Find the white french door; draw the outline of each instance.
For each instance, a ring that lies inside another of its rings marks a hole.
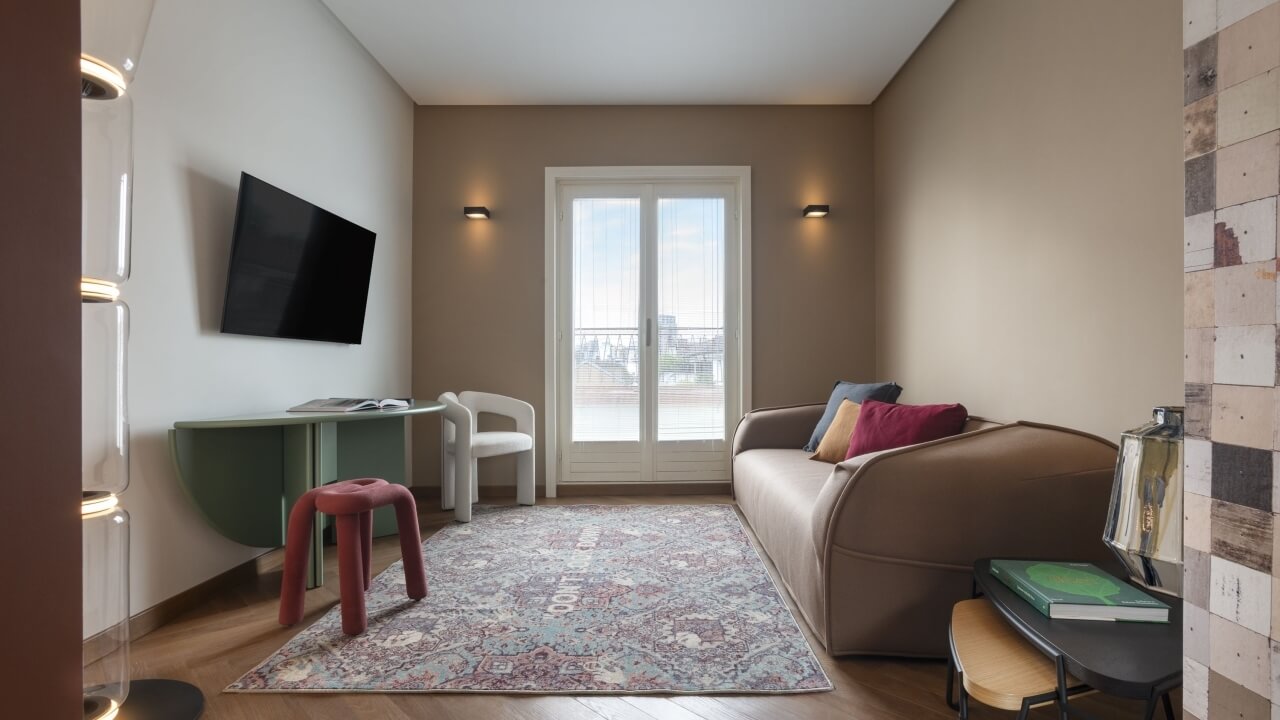
[[[557,480],[563,483],[671,482],[725,481],[729,479],[729,439],[739,418],[743,395],[741,351],[741,236],[739,184],[730,182],[672,180],[623,182],[565,182],[557,185],[556,205],[556,372]]]

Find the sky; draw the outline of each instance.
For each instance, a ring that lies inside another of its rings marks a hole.
[[[573,203],[574,282],[574,328],[636,328],[639,321],[641,246],[640,240],[641,210],[639,198],[623,199],[575,199]],[[658,314],[675,316],[677,327],[724,327],[725,201],[721,198],[660,198],[657,209],[657,270]]]

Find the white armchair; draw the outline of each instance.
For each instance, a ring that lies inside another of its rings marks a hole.
[[[441,491],[443,510],[454,509],[455,519],[461,522],[471,522],[471,505],[478,500],[477,459],[519,453],[517,461],[517,503],[532,506],[535,501],[535,419],[533,406],[525,402],[496,394],[468,391],[457,395],[448,391],[438,398],[445,406],[442,421],[442,458]],[[497,414],[512,418],[516,423],[516,431],[476,431],[476,417],[481,412]]]

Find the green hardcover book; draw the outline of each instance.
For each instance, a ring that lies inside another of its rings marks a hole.
[[[1055,619],[1071,619],[1168,623],[1169,606],[1089,563],[1072,563],[997,559],[990,562],[990,573],[1046,616]]]

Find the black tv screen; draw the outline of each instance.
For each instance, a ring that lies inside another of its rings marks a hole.
[[[357,344],[361,342],[376,234],[248,174],[242,172],[234,228],[221,331],[227,333]]]

